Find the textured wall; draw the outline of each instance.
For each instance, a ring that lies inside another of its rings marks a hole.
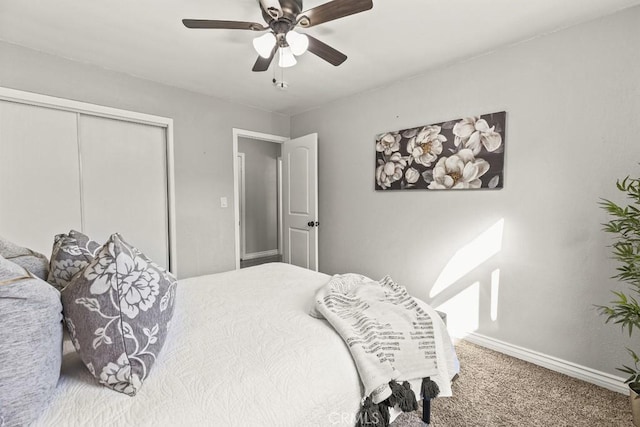
[[[640,7],[493,52],[291,117],[291,137],[314,132],[319,133],[320,173],[320,270],[327,273],[354,271],[378,278],[387,273],[421,298],[450,308],[452,321],[470,323],[478,333],[610,373],[627,358],[624,346],[630,343],[615,326],[605,326],[592,305],[610,301],[609,289],[619,286],[609,278],[614,268],[600,224],[608,217],[596,206],[600,197],[617,198],[614,180],[627,174],[640,175],[640,78],[640,56],[638,52]],[[377,133],[503,110],[507,110],[505,188],[499,191],[433,192],[374,192],[374,138]],[[499,290],[493,321],[491,310],[492,278]]]

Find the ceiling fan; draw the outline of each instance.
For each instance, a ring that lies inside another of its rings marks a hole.
[[[335,66],[342,64],[348,58],[344,54],[311,36],[294,31],[295,27],[309,28],[330,21],[368,10],[373,7],[372,0],[334,0],[302,12],[302,0],[259,0],[260,6],[266,25],[253,22],[218,20],[182,19],[183,24],[188,28],[201,29],[230,29],[249,30],[259,32],[269,31],[252,42],[259,56],[253,67],[254,72],[266,71],[277,53],[279,54],[278,65],[283,68],[293,66],[296,62],[295,55],[301,55],[307,50]]]

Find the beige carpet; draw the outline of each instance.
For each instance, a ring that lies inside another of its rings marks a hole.
[[[487,349],[462,341],[455,346],[461,365],[461,373],[453,385],[453,397],[436,399],[432,403],[431,427],[516,426],[557,427],[561,426],[618,427],[633,427],[628,397]],[[390,426],[397,427],[421,427],[426,425],[420,421],[421,412],[403,414]]]

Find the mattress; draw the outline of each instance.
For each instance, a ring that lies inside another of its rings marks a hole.
[[[345,344],[327,322],[307,315],[315,291],[330,279],[327,275],[281,263],[273,263],[235,271],[181,280],[178,287],[177,306],[165,346],[139,393],[134,398],[100,386],[84,366],[69,341],[65,341],[61,375],[56,392],[48,408],[35,426],[145,426],[149,425],[246,426],[354,426],[363,392],[354,363]]]

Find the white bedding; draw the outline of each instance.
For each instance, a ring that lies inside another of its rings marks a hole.
[[[36,426],[142,426],[146,425],[183,426],[353,426],[363,392],[354,363],[345,344],[327,322],[312,318],[307,314],[310,302],[316,290],[328,280],[329,276],[285,264],[274,263],[242,270],[180,280],[176,310],[167,342],[141,390],[135,397],[129,397],[99,385],[86,369],[70,344],[65,344],[61,377],[53,400]]]

